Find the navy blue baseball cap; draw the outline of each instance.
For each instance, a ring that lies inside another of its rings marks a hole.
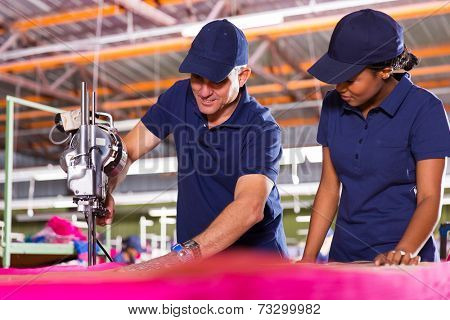
[[[203,27],[193,41],[190,49],[186,57],[178,69],[182,73],[193,73],[205,78],[216,83],[220,82],[226,78],[234,67],[248,64],[248,44],[243,32],[228,20],[224,19],[210,22]]]
[[[145,249],[141,247],[140,240],[138,236],[132,235],[125,239],[124,244],[123,242],[123,247],[128,248],[132,248],[136,249],[139,253],[141,253],[145,252]]]
[[[309,68],[308,72],[316,78],[326,83],[333,84],[344,82],[354,77],[366,67],[370,65],[390,60],[396,57],[402,53],[404,48],[403,28],[391,17],[384,13],[370,9],[365,9],[348,14],[339,21],[334,30],[330,42],[328,52]]]

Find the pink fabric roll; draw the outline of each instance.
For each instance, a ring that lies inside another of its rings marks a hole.
[[[91,272],[74,270],[42,269],[39,273],[20,275],[14,270],[10,275],[4,272],[0,277],[0,299],[176,299],[340,299],[450,299],[450,263],[443,262],[411,267],[400,266],[384,267],[376,267],[372,265],[343,264],[337,265],[306,265],[282,263],[274,258],[251,253],[234,253],[215,257],[201,262],[176,266],[166,270],[148,271],[120,272],[113,263],[86,269]]]

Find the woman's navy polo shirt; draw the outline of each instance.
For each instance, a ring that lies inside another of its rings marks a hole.
[[[448,121],[442,103],[435,95],[413,84],[408,74],[405,74],[388,97],[384,100],[380,106],[370,111],[366,120],[357,108],[353,108],[343,101],[335,90],[328,93],[324,100],[319,126],[317,139],[320,144],[329,148],[332,162],[342,185],[342,191],[340,200],[335,232],[330,252],[330,260],[345,262],[364,260],[373,260],[377,254],[393,250],[400,240],[416,208],[416,162],[425,159],[450,157],[450,138]],[[438,259],[434,241],[431,236],[426,242],[419,254],[423,261],[434,261]]]
[[[199,110],[192,92],[189,80],[183,80],[176,83],[158,98],[157,103],[150,108],[141,120],[148,129],[162,140],[169,134],[173,133],[177,151],[178,167],[177,232],[178,241],[184,242],[202,233],[233,199],[237,181],[243,174],[263,174],[276,183],[282,150],[281,143],[281,130],[267,108],[262,107],[255,99],[249,96],[245,87],[241,91],[241,96],[237,107],[229,119],[219,126],[209,129],[207,118]],[[269,196],[264,209],[264,219],[245,233],[233,246],[240,246],[272,250],[283,256],[288,256],[282,221],[282,210],[278,191],[275,184]]]

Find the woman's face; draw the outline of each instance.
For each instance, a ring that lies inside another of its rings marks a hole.
[[[390,76],[388,72],[387,74],[383,71],[374,72],[373,70],[366,68],[356,76],[349,80],[336,85],[336,89],[342,99],[352,107],[359,107],[364,106],[374,100],[380,93],[385,84],[385,79]]]

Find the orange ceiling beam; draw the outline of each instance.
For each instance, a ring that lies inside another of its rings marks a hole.
[[[276,38],[302,34],[314,31],[328,30],[334,27],[343,14],[326,17],[318,17],[289,22],[274,26],[249,29],[245,31],[249,41],[265,37]],[[101,62],[152,54],[186,50],[190,47],[191,39],[178,37],[138,44],[119,46],[100,50],[99,54],[99,58]],[[46,69],[58,67],[66,63],[84,64],[93,62],[95,51],[81,53],[56,55],[52,57],[35,58],[24,61],[13,62],[0,65],[0,72],[23,72],[32,70],[38,66],[42,69]],[[418,18],[430,15],[438,15],[450,13],[450,5],[446,5],[446,1],[434,1],[429,3],[411,4],[397,7],[381,9],[398,20],[413,18]]]
[[[11,27],[12,31],[24,32],[28,30],[36,28],[49,27],[56,25],[74,23],[82,21],[96,19],[99,14],[99,6],[90,6],[85,8],[52,14],[39,16],[31,19],[24,19],[14,22]],[[123,14],[127,11],[119,5],[114,5],[106,4],[101,9],[100,14],[104,17],[106,17]],[[185,4],[185,0],[161,0],[157,1],[147,0],[145,2],[149,5],[156,7]],[[190,0],[193,2],[205,1],[203,0]]]
[[[411,70],[410,73],[414,76],[432,75],[436,74],[449,73],[450,71],[450,64],[445,64],[447,65],[441,65],[428,67],[424,67]]]
[[[164,89],[168,88],[177,81],[184,78],[170,78],[161,80],[159,82],[155,81],[141,82],[127,84],[123,85],[124,90],[129,91],[150,91],[157,88]],[[249,93],[253,95],[284,92],[284,89],[282,85],[274,83],[267,84],[248,86]],[[424,67],[411,70],[411,74],[414,76],[421,76],[431,74],[435,74],[450,73],[450,64],[442,65],[430,67]],[[315,79],[306,79],[300,80],[289,81],[287,86],[291,90],[296,90],[309,88],[313,88],[316,86],[324,86],[326,84]],[[417,84],[427,88],[445,87],[450,85],[448,80],[421,81]],[[124,104],[130,108],[148,105],[152,100],[147,100],[155,98],[144,98],[140,99],[125,100]],[[48,103],[52,101],[39,96],[25,96],[24,99],[42,103]],[[104,107],[109,110],[113,108],[120,109],[124,107],[110,107],[116,104],[123,106],[117,102],[106,102]],[[99,88],[100,93],[104,94],[108,94],[109,92],[107,88]],[[0,107],[5,107],[5,102],[3,99],[0,103]],[[263,103],[267,105],[274,103],[286,103],[283,101],[278,101],[280,102]],[[4,115],[0,115],[0,120],[4,122]],[[130,101],[136,101],[137,105],[136,105]]]
[[[145,81],[127,84],[123,84],[121,87],[124,92],[130,93],[150,91],[158,89],[164,90],[168,88],[176,82],[176,81],[184,79],[186,77],[175,77],[158,80],[160,81]],[[445,44],[427,48],[419,48],[412,51],[420,58],[426,58],[450,55],[450,44]],[[264,67],[265,70],[276,75],[283,74],[283,75],[292,73],[295,70],[290,66],[284,63],[283,65]],[[439,71],[440,67],[433,67],[433,69],[427,69],[421,68],[417,69],[413,69],[412,73],[416,75],[421,75],[429,73],[438,72],[438,73],[447,72],[449,66],[445,66],[444,71]],[[111,94],[112,90],[108,88],[99,88],[96,93],[100,96]],[[314,61],[303,62],[298,65],[302,68],[308,69]],[[298,84],[293,88],[289,86],[289,89],[305,88]],[[282,87],[280,84],[277,88],[277,92],[282,91]],[[306,82],[302,85],[309,87],[310,83]],[[4,102],[0,102],[0,106],[5,106]],[[255,90],[254,94],[258,94],[259,92]],[[43,101],[34,100],[38,103]],[[311,78],[310,81],[315,82]],[[265,92],[265,89],[260,89]]]
[[[252,29],[246,30],[245,34],[250,41],[263,35],[270,38],[274,38],[290,36],[311,32],[322,31],[332,29],[345,14],[346,13],[325,17],[314,18],[284,23],[279,25]],[[379,10],[388,14],[397,20],[402,20],[427,16],[432,15],[438,15],[450,13],[450,6],[448,1],[432,1],[430,2],[404,5],[387,8],[380,8]]]
[[[113,47],[101,50],[99,54],[99,60],[102,62],[115,60],[128,57],[131,57],[176,51],[189,48],[192,40],[185,38],[177,38],[175,39],[169,39],[159,40],[147,43],[136,44],[129,46]],[[32,70],[37,67],[39,67],[43,70],[62,66],[67,63],[84,64],[88,64],[93,63],[95,56],[94,50],[89,52],[83,52],[47,57],[32,59],[16,62],[8,63],[0,65],[0,72],[13,72],[18,73]]]
[[[96,19],[100,13],[104,17],[106,17],[121,14],[125,12],[125,10],[116,5],[104,5],[99,13],[99,6],[93,6],[80,9],[48,15],[41,16],[30,19],[26,19],[20,20],[12,24],[11,30],[23,32],[31,29],[38,28],[53,26],[55,25],[72,23],[92,19]]]
[[[105,102],[100,105],[100,110],[111,111],[121,109],[127,109],[139,107],[148,107],[156,102],[156,97],[151,97],[147,98],[133,99],[121,101],[113,101]],[[272,93],[277,91],[282,92],[280,89],[278,84],[270,84],[266,85],[249,86],[248,90],[252,95],[257,94]],[[19,119],[24,120],[50,116],[49,113],[42,111],[24,111],[15,113],[15,119]],[[267,105],[293,102],[292,98],[284,95],[271,97],[262,97],[257,99],[263,104]],[[446,87],[450,85],[450,79],[445,79],[441,80],[434,80],[419,82],[416,84],[428,89],[443,87]],[[309,80],[290,81],[287,85],[293,87],[314,88],[317,84]],[[73,110],[79,108],[79,106],[72,106],[61,108],[63,110]],[[308,95],[307,99],[319,99],[318,94],[313,94]],[[450,65],[440,66],[440,68],[450,73]],[[0,121],[4,122],[6,118],[6,114],[0,114]],[[427,67],[428,71],[434,71],[434,67]],[[327,84],[321,83],[318,84],[322,86]]]
[[[450,55],[450,43],[445,43],[447,44],[442,44],[435,46],[425,48],[421,48],[411,49],[412,54],[413,53],[420,59],[428,58],[433,57],[437,57]],[[268,68],[275,74],[288,74],[294,72],[294,70],[291,66],[284,64],[285,65],[274,66]],[[309,61],[302,62],[298,65],[301,69],[306,71],[316,60],[311,60]]]
[[[185,78],[181,77],[179,78],[172,78],[162,79],[158,81],[148,81],[126,84],[122,85],[122,90],[129,93],[151,91],[157,89],[165,90],[175,83],[177,81]],[[431,57],[443,55],[450,55],[450,44],[436,47],[413,50],[420,57]],[[411,75],[420,76],[430,74],[440,74],[450,72],[450,65],[441,65],[437,66],[416,68],[411,71]],[[279,84],[267,84],[263,85],[249,86],[249,92],[254,95],[272,92],[283,92],[284,90],[283,86]],[[295,90],[309,88],[319,85],[326,85],[315,79],[305,79],[288,82],[288,89]],[[293,69],[286,65],[281,66],[266,67],[267,72],[268,71],[274,72],[274,74],[283,74],[293,72]],[[51,100],[38,96],[28,96],[24,99],[42,103],[47,103]],[[97,94],[100,96],[111,94],[111,90],[107,88],[99,88]],[[0,103],[0,107],[5,107],[5,102],[3,99]]]
[[[166,89],[173,85],[176,81],[186,78],[184,77],[178,77],[176,78],[172,78],[162,79],[158,81],[146,81],[129,84],[125,84],[121,86],[124,92],[133,93],[137,91],[139,92],[150,91],[158,89]],[[413,51],[420,58],[426,58],[444,56],[450,55],[450,44],[445,44],[427,48],[420,48]],[[274,74],[282,74],[284,75],[293,73],[294,69],[287,64],[277,66],[265,67],[265,70]],[[315,62],[312,60],[298,64],[302,68],[307,69]],[[112,90],[105,88],[100,88],[98,94],[101,95],[111,94]],[[428,73],[428,71],[420,71],[424,73]]]

